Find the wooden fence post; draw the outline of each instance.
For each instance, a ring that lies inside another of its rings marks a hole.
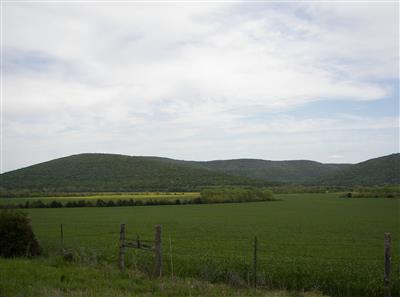
[[[385,233],[384,238],[384,297],[391,297],[390,286],[390,282],[391,262],[391,234],[389,233]]]
[[[159,225],[158,224],[155,228],[155,249],[154,247],[155,255],[155,267],[154,276],[157,277],[161,277],[162,275],[162,259],[161,240],[161,226]]]
[[[63,228],[63,224],[61,224],[60,227],[60,236],[61,250],[64,251],[64,237]]]
[[[257,286],[257,236],[254,237],[253,256],[253,268],[254,284],[255,289]]]
[[[174,276],[173,258],[172,253],[172,244],[171,237],[169,237],[169,250],[170,258],[171,274],[171,278],[175,277]]]
[[[125,268],[125,224],[121,224],[120,227],[120,239],[119,258],[119,269],[123,272]]]

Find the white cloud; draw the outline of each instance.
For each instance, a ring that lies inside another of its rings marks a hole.
[[[391,86],[380,81],[398,78],[398,8],[398,3],[370,4],[329,3],[280,5],[243,3],[239,4],[216,3],[156,4],[133,3],[123,4],[6,3],[3,16],[4,32],[3,49],[6,61],[3,106],[5,142],[3,146],[6,170],[64,154],[98,150],[142,154],[166,155],[201,159],[223,157],[223,152],[237,156],[247,151],[259,154],[246,145],[258,140],[248,136],[258,137],[263,133],[333,133],[358,129],[396,129],[393,118],[347,120],[342,117],[317,118],[311,115],[306,119],[287,117],[273,117],[271,121],[256,123],[245,119],[261,107],[269,112],[292,110],[301,105],[323,100],[364,101],[380,100],[391,95]],[[241,143],[236,153],[228,147],[238,142],[229,137],[242,137],[247,144]],[[28,148],[35,148],[36,155],[20,158]],[[277,150],[271,155],[279,159],[280,143],[276,142]],[[327,156],[320,147],[319,157]],[[202,149],[209,152],[190,154]],[[217,143],[220,147],[210,150]]]

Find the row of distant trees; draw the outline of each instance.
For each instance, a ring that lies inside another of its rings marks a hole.
[[[56,199],[48,202],[40,200],[26,201],[24,203],[4,205],[0,207],[7,208],[63,208],[86,207],[110,207],[133,206],[171,205],[190,204],[201,204],[224,203],[256,202],[259,201],[271,201],[276,200],[270,190],[262,190],[254,188],[238,188],[216,187],[214,188],[204,189],[200,194],[200,196],[192,198],[176,199],[165,198],[159,199],[150,198],[134,199],[114,199],[102,200],[104,199],[90,200],[80,199],[65,201],[65,202]]]
[[[355,197],[382,197],[391,198],[400,196],[400,186],[357,186],[353,187],[345,186],[315,186],[293,185],[282,185],[280,186],[275,186],[256,188],[258,187],[209,187],[198,189],[202,194],[202,199],[208,199],[210,195],[215,197],[223,195],[226,197],[237,197],[231,200],[245,200],[247,196],[256,197],[262,197],[261,193],[265,193],[276,194],[317,193],[351,193]],[[32,197],[77,197],[111,195],[115,195],[138,194],[142,195],[147,194],[167,194],[184,195],[185,191],[170,191],[152,192],[148,191],[140,192],[58,192],[47,189],[39,190],[7,190],[0,187],[0,197],[9,198]],[[92,203],[90,200],[86,202]],[[253,192],[249,193],[250,189]]]
[[[227,188],[234,189],[232,188],[241,189],[249,189],[249,187],[244,187],[239,186],[233,187],[204,187],[181,189],[169,189],[157,190],[155,191],[151,189],[139,189],[135,192],[129,191],[109,192],[87,191],[77,191],[76,189],[73,191],[59,191],[50,188],[40,189],[23,189],[13,190],[0,187],[0,197],[8,198],[31,197],[77,197],[99,195],[115,195],[134,194],[159,193],[169,194],[173,193],[179,195],[185,192],[196,191],[201,191],[209,189]],[[268,190],[276,194],[299,193],[314,193],[337,192],[346,192],[353,191],[351,187],[320,186],[288,185],[280,185],[282,186],[256,187],[250,187],[251,189]]]
[[[388,186],[380,187],[376,186],[378,187],[358,187],[354,188],[351,192],[348,192],[342,195],[342,197],[351,198],[400,198],[400,187],[398,186]]]
[[[201,200],[206,203],[211,203],[234,202],[247,202],[268,201],[272,201],[276,200],[271,190],[265,189],[252,188],[222,187],[215,187],[201,190]]]
[[[63,202],[59,200],[53,200],[48,202],[40,200],[26,201],[25,203],[13,204],[8,204],[0,205],[1,208],[64,208],[87,207],[110,207],[133,206],[140,206],[163,205],[168,205],[191,204],[199,204],[202,202],[195,198],[194,199],[182,200],[178,199],[172,200],[174,199],[129,199],[107,200],[99,199],[95,200],[75,199],[77,200]]]
[[[106,192],[92,191],[74,191],[70,192],[66,191],[58,191],[51,189],[19,189],[15,190],[5,189],[0,186],[0,198],[12,198],[35,197],[73,197],[92,196],[96,195],[97,196],[124,195],[129,194],[136,195],[170,194],[179,195],[183,195],[189,191],[177,191],[171,190],[153,191],[149,190],[141,191],[139,190],[134,192],[132,191],[110,191]]]

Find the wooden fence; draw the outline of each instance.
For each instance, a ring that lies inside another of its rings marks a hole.
[[[126,239],[126,228],[125,224],[120,224],[119,249],[119,269],[124,272],[125,268],[125,258],[126,248],[132,248],[155,253],[154,254],[154,268],[153,277],[162,277],[162,228],[160,224],[155,227],[154,241],[144,240],[140,239],[139,235],[134,239]],[[384,233],[384,258],[383,289],[384,297],[391,297],[390,285],[391,277],[391,233]],[[252,263],[253,277],[252,282],[254,287],[256,288],[258,283],[257,279],[258,257],[258,241],[257,236],[255,236],[252,248],[253,248],[253,259]],[[62,251],[64,251],[64,231],[62,223],[60,226],[60,242]],[[170,247],[170,255],[171,267],[173,270],[172,253],[171,255],[172,250],[171,239],[169,243]]]
[[[154,241],[146,241],[140,240],[139,234],[135,240],[126,240],[126,233],[125,224],[121,224],[120,227],[119,257],[119,267],[121,271],[125,271],[125,248],[131,248],[138,249],[146,251],[154,252],[155,262],[154,273],[152,274],[156,277],[162,277],[162,254],[161,235],[162,229],[160,225],[155,226],[155,234]]]

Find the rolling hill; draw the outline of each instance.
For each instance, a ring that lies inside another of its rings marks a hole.
[[[400,154],[398,153],[368,160],[349,166],[336,172],[329,176],[316,181],[318,183],[330,185],[341,185],[345,186],[360,185],[366,186],[371,185],[400,185]]]
[[[318,178],[322,176],[328,176],[335,172],[347,167],[351,164],[324,164],[313,161],[304,160],[284,161],[273,161],[253,159],[237,159],[235,160],[228,160],[204,162],[196,162],[198,166],[211,170],[222,172],[227,174],[272,181],[287,183],[307,183],[315,181]]]
[[[6,190],[26,189],[35,190],[62,191],[186,191],[196,190],[200,187],[216,185],[245,185],[264,186],[269,184],[264,181],[258,181],[244,177],[227,175],[223,173],[172,162],[165,162],[149,157],[135,157],[111,154],[81,154],[57,159],[9,172],[0,175],[0,187]]]
[[[204,161],[187,161],[156,157],[148,157],[155,160],[166,163],[179,164],[215,171],[235,176],[240,176],[252,179],[271,181],[275,183],[291,183],[298,184],[314,182],[322,177],[329,177],[334,173],[352,165],[350,164],[325,164],[313,161],[305,160],[274,161],[258,159],[238,159],[226,160]]]
[[[272,161],[253,159],[220,160],[207,162],[187,161],[156,157],[139,157],[110,154],[79,154],[46,162],[1,174],[0,179],[0,189],[7,190],[17,190],[60,191],[64,192],[87,191],[189,191],[198,190],[205,186],[226,185],[259,186],[279,185],[284,183],[295,184],[344,186],[369,185],[400,184],[400,154],[394,154],[370,160],[356,164],[325,164],[307,160],[289,161]]]
[[[327,164],[306,160],[280,161],[273,161],[253,159],[246,159],[224,160],[204,162],[188,162],[191,164],[199,167],[217,171],[232,175],[284,183],[294,184],[317,185],[347,186],[362,185],[368,186],[379,185],[400,185],[400,154],[398,153],[368,160],[355,164]]]

